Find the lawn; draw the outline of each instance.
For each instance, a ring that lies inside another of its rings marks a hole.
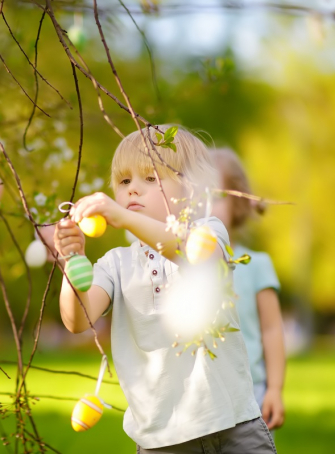
[[[287,377],[285,390],[286,420],[284,427],[276,432],[276,443],[279,454],[329,454],[333,450],[335,427],[335,392],[334,387],[335,365],[335,350],[317,348],[306,354],[288,360]],[[33,407],[33,412],[40,434],[46,442],[62,453],[81,454],[91,452],[107,452],[113,454],[135,454],[135,444],[127,437],[122,428],[123,411],[105,409],[102,418],[96,426],[86,432],[76,434],[71,427],[70,418],[75,401],[59,400],[43,397]],[[32,396],[50,396],[69,397],[78,399],[86,393],[94,393],[96,381],[73,375],[63,375],[35,370],[31,370],[27,380],[29,390]],[[97,376],[99,367],[100,358],[98,353],[69,350],[65,352],[37,354],[34,364],[42,367],[68,371],[78,371],[82,373]],[[118,384],[103,384],[101,388],[101,397],[107,402],[119,408],[126,408],[126,402]],[[13,378],[9,381],[0,370],[0,389],[1,393],[13,391],[15,367],[2,364],[7,373]],[[0,431],[8,435],[14,432],[14,417],[11,415],[0,422]],[[13,447],[0,446],[0,453],[13,453]],[[10,398],[0,394],[0,401],[7,406]],[[115,381],[115,375],[111,381]]]

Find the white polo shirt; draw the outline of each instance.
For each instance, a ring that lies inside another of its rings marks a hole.
[[[111,343],[113,360],[122,389],[129,405],[124,416],[124,430],[135,442],[145,449],[150,449],[177,444],[235,426],[237,424],[260,416],[260,411],[254,397],[245,344],[240,331],[227,333],[226,342],[218,342],[218,347],[215,351],[217,357],[214,361],[204,354],[201,347],[193,357],[188,351],[178,358],[171,345],[176,338],[169,336],[164,328],[164,290],[161,286],[174,283],[175,278],[179,278],[179,267],[147,246],[141,247],[140,242],[136,241],[129,247],[118,247],[107,252],[94,266],[94,277],[93,284],[102,287],[111,298],[112,318]],[[224,251],[224,243],[229,243],[228,233],[220,220],[211,216],[206,222],[216,233],[219,244]],[[238,316],[235,309],[231,308],[231,317],[238,324]],[[199,225],[205,220],[198,220]]]

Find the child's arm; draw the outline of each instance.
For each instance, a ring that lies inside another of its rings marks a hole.
[[[72,208],[70,214],[75,222],[79,222],[83,218],[98,213],[105,217],[108,224],[116,228],[122,228],[128,230],[143,242],[158,251],[157,243],[161,243],[164,248],[160,251],[167,259],[180,264],[180,257],[175,253],[178,248],[178,243],[175,235],[170,231],[166,232],[166,224],[137,212],[132,211],[122,207],[109,197],[102,193],[97,193],[80,199]],[[222,250],[218,244],[212,258],[222,258],[223,254]],[[183,251],[183,245],[179,245],[180,249]]]
[[[284,408],[282,400],[282,390],[284,382],[285,368],[285,355],[283,331],[282,320],[279,301],[276,291],[270,287],[257,293],[257,303],[259,315],[267,378],[267,390],[264,399],[262,409],[262,415],[264,420],[267,424],[269,429],[273,429],[281,426],[284,421]]]
[[[89,329],[89,323],[75,293],[64,275],[60,297],[60,311],[62,320],[67,329],[74,333],[79,333]],[[85,255],[84,245],[85,241],[83,234],[73,221],[67,219],[57,224],[54,235],[55,247],[61,256],[67,256],[72,252]],[[106,292],[98,286],[93,285],[88,292],[83,292],[77,291],[79,298],[84,305],[88,314],[90,321],[94,324],[95,322],[109,306],[110,300]]]

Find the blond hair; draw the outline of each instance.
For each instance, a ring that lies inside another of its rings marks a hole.
[[[213,162],[217,170],[223,179],[225,187],[220,189],[232,190],[250,194],[251,192],[249,181],[240,159],[234,151],[228,148],[212,150],[210,153]],[[232,228],[238,228],[244,225],[248,218],[252,216],[254,210],[260,214],[264,214],[265,207],[261,202],[257,202],[241,197],[231,196],[234,197],[232,205],[231,222]]]
[[[218,178],[215,170],[211,162],[209,151],[203,142],[190,132],[179,126],[174,142],[178,151],[156,145],[157,152],[159,153],[160,157],[155,153],[148,139],[148,133],[147,129],[142,129],[145,138],[159,176],[162,178],[169,177],[179,182],[186,187],[189,187],[194,195],[202,193],[206,187],[216,187]],[[115,152],[112,163],[111,176],[111,185],[115,193],[118,185],[122,179],[129,171],[134,165],[141,173],[145,174],[153,171],[153,165],[151,159],[146,152],[143,144],[143,140],[139,131],[135,131],[123,139],[120,143]],[[150,128],[149,133],[152,142],[157,143],[158,140],[155,134],[157,132],[154,128]],[[157,128],[164,133],[172,125],[161,125]]]

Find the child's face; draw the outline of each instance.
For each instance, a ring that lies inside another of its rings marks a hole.
[[[153,171],[146,174],[140,174],[137,169],[134,167],[129,170],[129,174],[124,175],[117,187],[115,198],[117,203],[127,209],[138,212],[162,222],[166,222],[167,213],[163,197]],[[165,177],[161,179],[163,189],[166,196],[171,213],[178,217],[180,206],[172,203],[171,200],[172,197],[177,199],[185,197],[185,191],[182,185],[169,177]]]

